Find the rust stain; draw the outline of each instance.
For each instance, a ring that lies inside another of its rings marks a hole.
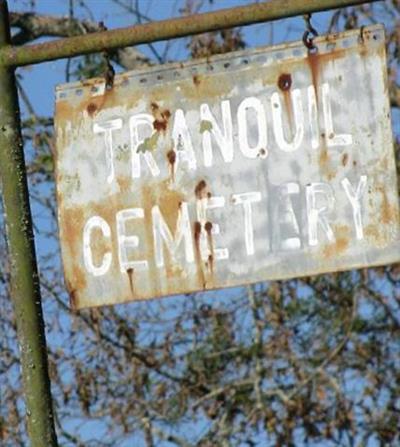
[[[291,73],[293,73],[299,70],[304,67],[304,63],[293,59],[293,61],[288,61],[284,68],[285,72],[282,72],[283,69],[279,65],[267,67],[269,69],[262,73],[262,85],[267,86],[271,86],[276,85],[282,91],[289,91],[293,84],[293,77]],[[255,78],[260,76],[260,73],[255,69],[253,76]],[[252,75],[249,76],[252,78]]]
[[[325,66],[330,62],[340,59],[346,56],[347,50],[342,48],[329,53],[320,54],[317,52],[309,52],[307,58],[307,62],[309,66],[312,82],[314,86],[317,100],[317,108],[318,106],[318,90],[319,80],[321,73],[321,69]]]
[[[116,90],[106,89],[102,95],[97,96],[93,97],[89,96],[80,103],[77,110],[86,110],[91,117],[95,112],[97,113],[105,107],[111,107],[119,100],[115,100],[116,96],[114,92]],[[92,114],[88,111],[91,110]]]
[[[308,65],[309,65],[312,83],[314,87],[317,101],[317,109],[318,107],[318,85],[319,81],[320,63],[320,56],[316,53],[308,52],[307,61]]]
[[[74,118],[76,118],[76,111],[75,109],[69,102],[65,101],[58,101],[56,104],[56,112],[57,120],[64,121],[68,120],[69,121],[73,121]]]
[[[201,223],[197,221],[195,221],[194,224],[194,236],[197,246],[200,238],[201,230]]]
[[[200,200],[204,198],[212,196],[211,195],[211,193],[207,192],[207,183],[204,181],[206,180],[201,180],[196,186],[194,191],[196,198]]]
[[[71,289],[69,293],[70,302],[70,306],[73,311],[76,311],[78,307],[78,302],[76,294],[77,296],[77,294],[75,289]],[[68,290],[68,285],[67,288]]]
[[[80,125],[82,120],[83,113],[87,113],[90,118],[104,108],[110,108],[120,106],[122,102],[127,108],[134,107],[141,98],[141,92],[139,91],[130,92],[128,96],[124,90],[125,89],[105,89],[103,94],[94,96],[90,90],[85,90],[79,102],[73,103],[66,101],[58,100],[56,104],[56,114],[57,120],[63,121],[67,120],[72,122],[75,125]],[[104,79],[99,80],[93,80],[97,82],[86,82],[82,83],[82,87],[95,87],[102,88],[104,85]]]
[[[364,228],[364,234],[368,237],[372,238],[376,240],[379,240],[381,236],[379,229],[376,225],[372,224],[370,224]]]
[[[277,84],[280,90],[282,91],[284,99],[285,108],[288,119],[289,126],[290,138],[293,138],[293,112],[291,98],[290,90],[292,85],[292,75],[288,73],[284,73],[279,76]]]
[[[194,77],[190,77],[189,79],[183,80],[179,84],[181,95],[188,99],[204,101],[204,98],[217,98],[229,94],[232,88],[231,83],[227,82],[225,77],[211,77],[207,78],[206,76],[194,75]]]
[[[171,179],[174,180],[175,176],[175,168],[176,156],[176,152],[173,150],[175,149],[170,149],[167,154],[167,159],[169,163],[169,168]]]
[[[166,131],[168,126],[168,122],[171,116],[171,112],[167,109],[161,110],[158,104],[152,101],[151,106],[151,110],[154,117],[153,128],[158,132],[164,132]]]
[[[212,254],[214,251],[212,233],[212,227],[213,227],[212,223],[208,221],[209,222],[206,222],[204,227],[207,234],[207,240],[209,249]]]
[[[208,257],[208,265],[210,272],[211,275],[213,275],[214,265],[213,267],[214,253],[214,247],[212,234],[212,230],[213,226],[211,222],[207,221],[204,226],[205,230],[207,234],[207,241],[210,254]]]
[[[392,169],[392,166],[390,166],[390,163],[387,156],[386,155],[380,163],[380,166],[381,164],[383,170],[386,171],[389,169]]]
[[[122,102],[125,106],[126,104],[127,109],[131,108],[137,105],[138,101],[142,100],[142,93],[140,89],[135,91],[130,90],[128,96],[123,89],[119,90],[114,88],[115,89],[105,91],[104,95],[100,96],[100,101],[102,98],[102,107],[107,106],[108,108],[120,106]]]
[[[283,92],[285,108],[288,120],[289,130],[289,139],[293,139],[294,130],[293,127],[293,111],[292,107],[291,96],[289,92],[285,91]]]
[[[129,177],[124,177],[118,176],[120,177],[116,177],[116,180],[120,189],[121,192],[125,192],[130,190],[132,183],[132,179]]]
[[[210,254],[208,257],[208,264],[210,271],[210,273],[213,277],[214,273],[214,258],[213,254]]]
[[[369,34],[365,33],[364,27],[363,25],[360,29],[360,35],[358,41],[359,45],[360,44],[358,49],[362,58],[364,58],[367,56],[368,50],[366,45],[366,41],[370,39],[370,38]]]
[[[128,268],[126,271],[127,275],[128,274],[130,289],[132,296],[134,296],[134,282],[133,278],[134,274],[134,269],[132,268]]]
[[[324,246],[323,253],[324,257],[328,258],[341,255],[345,251],[346,251],[349,245],[350,239],[350,230],[348,226],[344,225],[338,225],[334,227],[334,231],[336,239],[334,243]]]
[[[81,254],[82,250],[82,246],[81,231],[78,230],[83,227],[85,219],[83,211],[80,209],[65,209],[63,218],[60,224],[64,240],[65,239],[68,252],[65,257],[69,260],[67,267],[71,271],[72,275],[67,277],[73,278],[74,283],[70,285],[69,291],[76,289],[81,290],[86,287],[86,278],[84,273],[79,266],[81,264],[75,258]]]
[[[78,309],[79,305],[77,296],[77,292],[75,288],[73,287],[71,283],[67,277],[65,277],[65,283],[66,289],[68,293],[70,305],[71,310],[74,312]]]
[[[90,103],[87,107],[86,109],[89,115],[89,116],[93,117],[94,113],[95,114],[97,110],[97,105],[93,103]]]
[[[259,151],[258,156],[262,158],[265,157],[267,152],[266,149],[262,148]]]
[[[289,91],[292,85],[292,79],[291,75],[287,73],[284,73],[280,75],[278,79],[278,87],[283,91]]]
[[[325,142],[324,138],[325,134],[321,134],[320,142],[322,147],[320,151],[319,158],[319,165],[321,174],[326,177],[326,179],[330,181],[331,180],[336,176],[337,172],[332,162],[331,162]]]
[[[326,147],[324,146],[320,152],[319,161],[320,166],[325,166],[329,161],[329,157],[328,152]]]
[[[395,207],[390,204],[385,190],[383,186],[378,189],[380,191],[382,195],[381,212],[381,219],[384,224],[388,224],[395,220],[396,220],[396,211]]]
[[[372,242],[375,245],[379,247],[383,247],[387,245],[388,241],[389,241],[387,232],[384,231],[383,227],[378,225],[379,224],[369,224],[371,225],[367,225],[364,229],[364,234],[368,241]]]
[[[196,259],[197,274],[200,285],[201,288],[205,289],[206,287],[206,282],[205,277],[202,266],[202,261],[200,249],[200,238],[202,229],[201,227],[201,223],[197,221],[195,221],[193,226],[194,230],[195,251]]]
[[[201,81],[200,77],[198,75],[194,75],[192,79],[193,79],[193,83],[197,88],[200,85]]]
[[[176,159],[176,153],[172,148],[167,154],[167,158],[170,164],[173,165],[175,163]]]
[[[159,207],[162,214],[165,220],[172,233],[175,229],[182,202],[186,200],[184,196],[181,192],[168,188],[166,181],[161,182],[160,188],[157,188],[156,195],[156,203]]]
[[[329,169],[331,170],[327,171],[326,176],[329,181],[333,180],[335,178],[336,174],[336,173],[333,169]]]
[[[347,153],[344,153],[342,157],[342,165],[345,166],[347,165],[348,159],[349,157]]]

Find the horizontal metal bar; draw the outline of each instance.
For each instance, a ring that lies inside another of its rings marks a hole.
[[[60,39],[44,43],[17,47],[9,46],[0,50],[0,65],[21,66],[39,63],[46,61],[82,55],[100,51],[180,37],[217,30],[286,18],[304,14],[366,3],[370,3],[381,0],[272,0],[266,2],[189,16],[137,25],[130,27]]]

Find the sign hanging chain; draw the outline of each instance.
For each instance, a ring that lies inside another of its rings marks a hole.
[[[106,89],[108,90],[112,89],[114,83],[115,71],[110,61],[110,52],[107,50],[103,50],[102,54],[105,62],[105,67],[104,76],[106,85]],[[99,22],[99,26],[101,31],[107,31],[108,29],[105,25],[103,21]]]
[[[304,45],[308,48],[309,51],[315,51],[318,49],[317,48],[314,44],[314,38],[318,36],[318,33],[311,23],[311,14],[304,14],[303,16],[304,22],[305,20],[306,29],[303,35],[303,41]]]

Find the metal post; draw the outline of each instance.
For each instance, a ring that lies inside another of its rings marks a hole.
[[[20,116],[14,69],[0,65],[0,168],[2,195],[6,219],[8,254],[10,262],[12,298],[15,312],[25,397],[28,433],[33,447],[57,447],[57,440],[54,425],[52,404],[48,371],[47,354],[41,303],[41,296],[37,268],[26,174],[20,123]],[[10,33],[6,0],[0,0],[0,48],[10,44]]]
[[[275,20],[332,9],[375,2],[380,0],[271,0],[267,2],[257,3],[246,6],[219,10],[214,12],[199,14],[143,24],[108,31],[92,33],[33,45],[16,46],[0,49],[0,62],[6,65],[21,66],[57,59],[81,55],[133,45],[186,36],[211,31]]]

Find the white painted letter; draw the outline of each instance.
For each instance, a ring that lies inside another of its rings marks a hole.
[[[102,264],[97,268],[93,263],[92,251],[90,244],[91,233],[93,228],[97,227],[101,230],[104,237],[106,238],[110,238],[111,234],[110,228],[106,221],[99,216],[93,216],[86,222],[83,233],[83,252],[84,264],[88,272],[92,273],[95,276],[101,276],[105,274],[109,269],[111,265],[112,260],[112,256],[111,252],[105,253],[103,257]]]
[[[116,119],[100,123],[93,123],[93,129],[94,133],[105,133],[104,138],[106,149],[106,163],[108,171],[107,181],[110,185],[114,179],[115,175],[114,171],[113,150],[113,144],[112,131],[118,129],[122,128],[122,119]]]
[[[176,253],[183,238],[184,240],[186,261],[190,263],[194,262],[194,256],[190,220],[189,221],[188,205],[186,202],[182,202],[179,209],[176,227],[175,236],[173,237],[169,228],[162,215],[158,206],[157,205],[152,208],[153,230],[156,265],[159,267],[164,267],[163,240],[167,247],[173,261],[176,262]]]
[[[299,249],[301,246],[301,242],[299,237],[292,235],[294,234],[299,235],[300,231],[297,219],[293,209],[293,207],[290,195],[295,194],[299,194],[300,188],[298,184],[293,182],[289,182],[280,186],[279,205],[282,212],[279,217],[279,223],[286,228],[291,236],[283,240],[281,236],[281,248],[285,250]]]
[[[329,184],[323,183],[312,183],[306,186],[307,218],[308,216],[308,231],[309,245],[314,246],[318,244],[318,223],[320,225],[330,242],[336,241],[335,240],[334,234],[324,214],[331,212],[333,209],[335,201],[332,188]],[[317,196],[320,195],[325,205],[319,206],[317,204]]]
[[[319,147],[319,130],[318,113],[315,88],[312,84],[307,90],[308,94],[308,109],[310,122],[311,142],[311,146],[314,150]]]
[[[244,99],[240,104],[237,111],[239,147],[244,155],[249,158],[256,158],[264,151],[263,159],[267,156],[267,128],[265,111],[261,102],[257,97],[250,97]],[[248,127],[250,127],[251,133],[256,132],[251,129],[253,126],[248,126],[247,115],[249,109],[254,109],[256,116],[256,126],[258,135],[258,139],[257,143],[254,147],[250,147],[248,136]]]
[[[331,106],[330,97],[330,88],[328,83],[323,83],[322,88],[322,96],[323,108],[325,127],[325,134],[328,147],[339,146],[347,146],[352,144],[352,134],[335,134],[333,127],[333,123]]]
[[[364,238],[363,232],[363,228],[361,216],[361,199],[365,191],[367,183],[367,176],[361,175],[359,183],[355,192],[349,180],[345,177],[341,182],[341,183],[345,191],[346,195],[350,202],[352,206],[353,210],[353,216],[356,232],[356,237],[360,240]]]
[[[144,212],[142,208],[127,208],[129,209],[124,209],[116,213],[117,238],[118,240],[118,251],[120,270],[123,274],[125,272],[130,268],[140,271],[148,269],[148,264],[146,260],[128,261],[127,248],[134,249],[139,246],[139,238],[135,235],[126,236],[126,227],[125,225],[126,221],[145,217],[144,216]]]
[[[138,126],[145,126],[151,129],[149,137],[153,134],[153,127],[154,117],[149,114],[138,114],[130,117],[129,123],[130,129],[131,150],[132,160],[132,178],[140,178],[141,174],[141,169],[140,158],[141,152],[138,152],[138,149],[141,144],[145,142],[146,138],[139,138]],[[151,153],[148,149],[143,152],[144,158],[146,161],[152,175],[157,176],[161,173]]]
[[[251,203],[261,201],[261,192],[247,192],[249,193],[235,194],[232,195],[232,201],[235,205],[239,204],[243,204],[244,212],[244,224],[245,240],[247,255],[254,255],[255,251],[254,246],[254,234],[252,216],[252,210]]]
[[[280,149],[286,152],[292,152],[298,149],[303,141],[304,133],[304,117],[301,99],[301,93],[299,89],[294,89],[291,93],[291,97],[296,130],[292,142],[287,142],[284,136],[282,114],[282,107],[280,97],[278,93],[274,92],[271,97],[271,101],[274,133],[276,141]]]
[[[212,150],[211,135],[213,135],[221,151],[223,158],[226,163],[232,162],[233,158],[233,134],[231,110],[229,100],[225,100],[221,102],[222,120],[224,132],[222,132],[210,110],[209,106],[206,104],[202,104],[200,108],[200,115],[201,121],[205,121],[209,123],[210,129],[201,129],[202,133],[202,141],[204,156],[204,164],[208,167],[212,165],[213,155]]]

